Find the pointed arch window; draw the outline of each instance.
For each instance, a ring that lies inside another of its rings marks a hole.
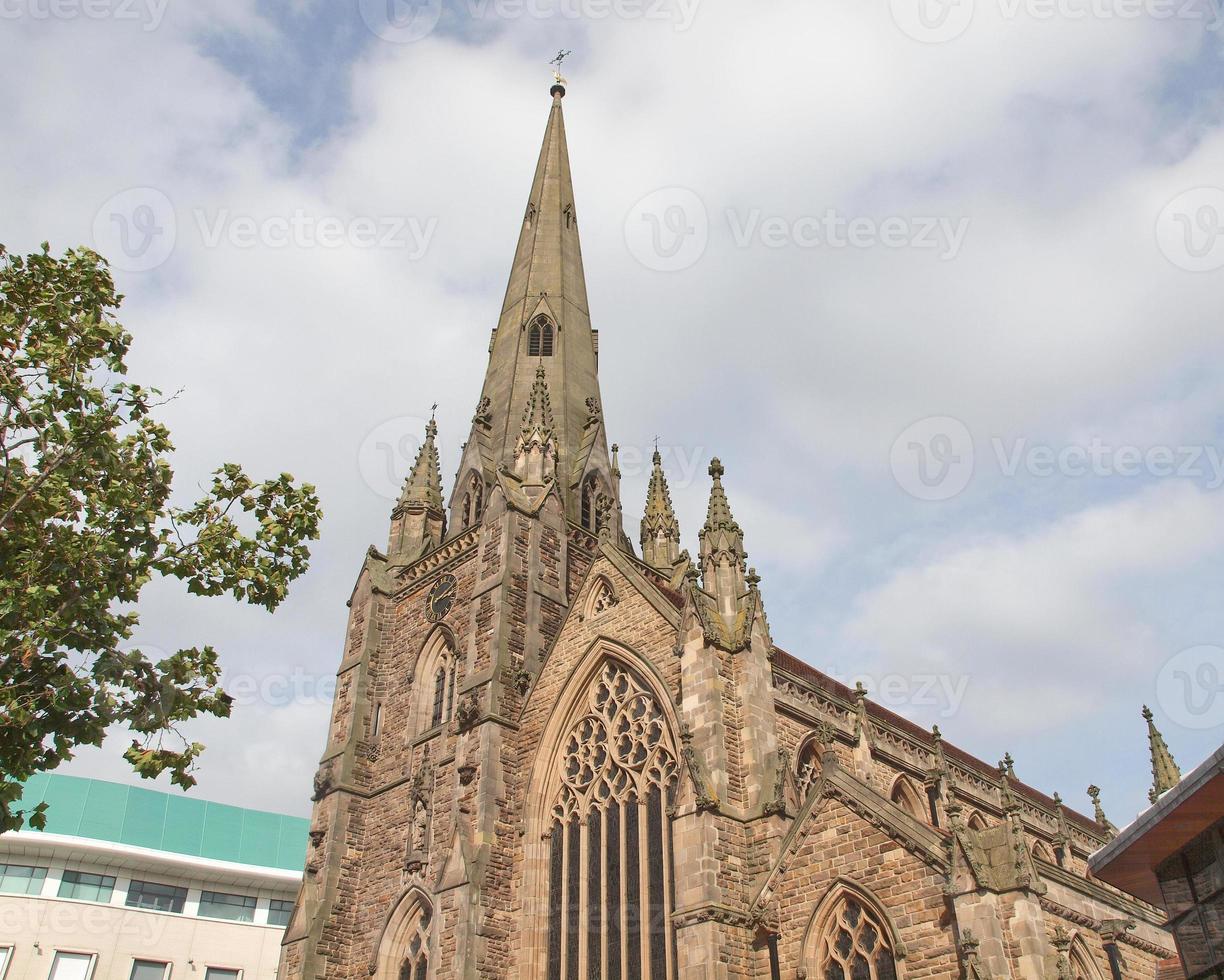
[[[977,831],[983,831],[989,829],[990,825],[980,811],[975,810],[970,816],[967,822],[969,829]]]
[[[446,636],[439,632],[422,654],[418,671],[418,684],[421,689],[418,693],[418,721],[415,728],[418,733],[432,730],[452,720],[456,700],[458,660]]]
[[[920,797],[908,778],[903,775],[898,777],[894,783],[890,796],[892,802],[917,820],[923,821],[927,818]]]
[[[590,474],[583,483],[581,497],[581,523],[584,528],[595,533],[600,532],[603,518],[603,513],[599,505],[600,491],[595,474]]]
[[[821,980],[897,980],[895,954],[887,930],[878,916],[871,911],[851,892],[840,897],[825,921],[817,949],[817,977]]]
[[[473,473],[469,478],[467,488],[461,502],[461,512],[460,517],[464,529],[480,521],[483,510],[484,481],[479,474]]]
[[[419,915],[407,939],[403,958],[399,966],[398,980],[426,980],[429,975],[429,929],[431,914],[427,907],[422,907]]]
[[[674,907],[669,807],[677,771],[675,745],[667,720],[648,688],[621,664],[610,661],[603,666],[580,703],[584,710],[564,739],[551,818],[547,859],[547,980],[671,980],[677,971],[669,917]]]
[[[821,773],[820,748],[815,738],[810,738],[801,748],[796,761],[796,782],[799,792],[800,800],[805,800],[819,778]]]
[[[554,346],[554,329],[550,321],[543,317],[539,317],[530,325],[528,339],[528,353],[530,357],[552,357]]]

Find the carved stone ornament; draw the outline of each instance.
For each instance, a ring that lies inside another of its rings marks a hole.
[[[332,769],[332,764],[328,762],[320,766],[314,777],[312,801],[317,802],[329,793],[334,785]]]

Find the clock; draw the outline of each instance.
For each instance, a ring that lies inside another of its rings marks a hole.
[[[444,574],[438,579],[430,590],[425,601],[425,610],[426,618],[431,622],[438,622],[445,617],[453,606],[457,585],[455,577],[450,574]]]

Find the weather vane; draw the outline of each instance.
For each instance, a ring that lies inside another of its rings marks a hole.
[[[569,50],[560,49],[555,57],[549,64],[554,67],[554,79],[557,84],[565,84],[565,80],[559,72],[564,61],[573,52]]]

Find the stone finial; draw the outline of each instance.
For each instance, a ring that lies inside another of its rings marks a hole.
[[[436,444],[437,428],[436,419],[432,416],[426,425],[425,437],[393,511],[389,536],[388,555],[392,560],[409,560],[440,544],[445,535],[446,521],[443,499],[439,455]]]
[[[998,765],[998,768],[1001,775],[1013,779],[1015,778],[1014,765],[1014,760],[1008,751]]]
[[[1149,801],[1154,804],[1162,795],[1174,787],[1181,779],[1181,773],[1171,754],[1163,737],[1154,724],[1153,712],[1144,704],[1142,715],[1147,724],[1153,786],[1149,794]]]
[[[699,533],[704,589],[717,599],[720,613],[728,619],[736,614],[746,590],[745,572],[746,556],[742,530],[733,518],[722,482],[725,470],[719,459],[713,458],[708,470],[712,483],[706,521]]]
[[[1108,819],[1103,809],[1100,798],[1101,790],[1094,784],[1087,787],[1087,793],[1094,806],[1094,818],[1097,824],[1106,829],[1111,835],[1117,830],[1114,826]]]
[[[520,433],[514,449],[514,472],[523,483],[538,485],[553,475],[555,468],[555,426],[545,369],[542,363],[538,367],[533,385],[524,412]]]
[[[673,569],[680,556],[680,529],[674,511],[660,453],[656,447],[653,457],[653,465],[648,488],[645,512],[641,524],[641,541],[643,560],[654,567],[661,569]]]
[[[412,503],[439,510],[443,508],[442,493],[442,482],[439,455],[435,442],[438,430],[435,418],[431,417],[425,428],[425,439],[420,448],[411,471],[405,482],[399,501],[400,506]]]

